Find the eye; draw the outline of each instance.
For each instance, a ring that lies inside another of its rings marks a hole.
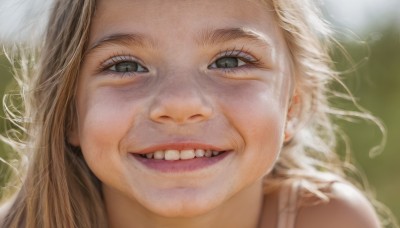
[[[259,59],[257,59],[251,55],[241,49],[240,50],[232,49],[234,50],[229,50],[219,54],[219,58],[216,59],[213,63],[208,66],[209,69],[219,69],[232,71],[236,70],[235,68],[241,69],[249,67],[253,67],[258,66],[259,62]]]
[[[242,66],[246,64],[245,62],[241,60],[237,57],[223,57],[218,59],[217,59],[213,65],[215,65],[215,68],[234,68]]]
[[[143,66],[140,64],[134,61],[122,61],[116,63],[110,67],[108,68],[111,72],[112,71],[120,73],[131,73],[144,72],[148,72],[148,69]]]
[[[125,54],[117,54],[115,55],[110,57],[104,62],[100,64],[98,71],[99,73],[101,72],[114,75],[126,76],[137,75],[135,74],[145,73],[149,72],[148,68],[147,68],[135,57],[128,54],[124,55]]]

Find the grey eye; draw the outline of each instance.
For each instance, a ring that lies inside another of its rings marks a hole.
[[[133,61],[124,61],[115,64],[109,68],[112,72],[113,71],[120,73],[141,72],[147,72],[148,70],[144,67],[138,63]]]
[[[219,59],[215,62],[217,67],[220,68],[231,68],[238,67],[239,60],[237,59],[239,58],[231,57],[224,57]]]
[[[218,59],[211,65],[211,68],[236,68],[245,65],[246,63],[238,58],[239,57],[222,57]]]

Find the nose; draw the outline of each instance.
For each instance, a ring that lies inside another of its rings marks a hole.
[[[200,122],[209,119],[212,114],[213,110],[210,100],[206,96],[205,92],[195,80],[181,79],[183,80],[171,80],[162,85],[158,92],[155,96],[150,107],[150,119],[159,123],[167,123],[184,124]]]

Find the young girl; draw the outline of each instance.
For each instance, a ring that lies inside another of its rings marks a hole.
[[[44,40],[35,53],[38,58],[22,81],[26,134],[24,151],[30,163],[16,197],[3,206],[2,227],[108,227],[112,228],[139,227],[226,227],[234,228],[349,227],[381,227],[377,215],[365,196],[347,181],[340,161],[335,153],[335,137],[329,115],[336,112],[327,104],[328,84],[338,76],[330,67],[331,63],[327,51],[328,31],[308,0],[170,0],[97,0],[55,0]]]

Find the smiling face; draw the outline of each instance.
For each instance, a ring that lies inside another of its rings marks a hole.
[[[69,140],[73,144],[81,147],[85,159],[89,167],[102,183],[103,192],[106,202],[119,201],[140,207],[163,216],[191,216],[204,213],[223,204],[253,186],[261,187],[261,178],[272,169],[282,145],[292,81],[290,58],[282,35],[268,6],[256,0],[194,0],[182,1],[144,0],[123,0],[107,1],[99,0],[92,24],[88,48],[80,73],[77,96],[78,123]]]

